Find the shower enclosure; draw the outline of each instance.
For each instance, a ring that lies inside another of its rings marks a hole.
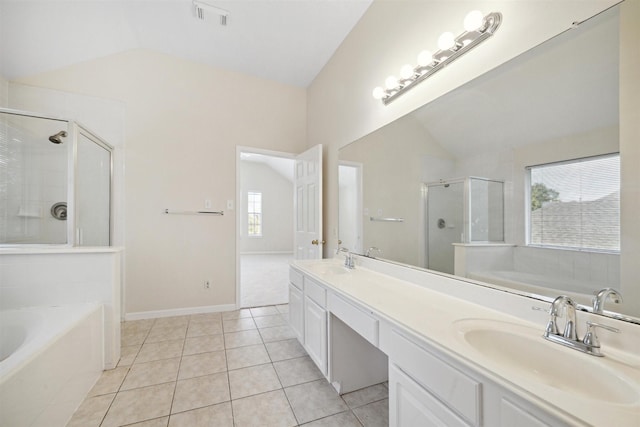
[[[7,109],[0,109],[0,246],[15,245],[26,245],[109,246],[111,242],[111,205],[112,147],[85,127],[74,121]]]
[[[458,179],[444,180],[426,184],[427,190],[427,205],[426,209],[427,233],[427,267],[433,270],[454,274],[454,243],[496,243],[504,241],[504,183],[500,181],[474,177],[467,177]]]

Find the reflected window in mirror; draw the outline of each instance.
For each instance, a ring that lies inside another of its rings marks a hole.
[[[530,196],[528,214],[529,244],[535,246],[568,248],[589,251],[605,251],[620,252],[620,158],[619,154],[578,159],[564,162],[527,167],[529,180],[528,189]]]

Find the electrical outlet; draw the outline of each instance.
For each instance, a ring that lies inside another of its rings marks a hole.
[[[204,289],[210,289],[211,287],[211,281],[209,280],[205,280],[203,284],[204,285]]]

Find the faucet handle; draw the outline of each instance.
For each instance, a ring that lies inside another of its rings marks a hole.
[[[595,332],[594,328],[598,327],[604,329],[608,330],[612,332],[619,333],[620,331],[619,329],[605,325],[589,321],[587,321],[587,332],[583,339],[583,343],[589,346],[599,348],[600,344],[599,340]]]

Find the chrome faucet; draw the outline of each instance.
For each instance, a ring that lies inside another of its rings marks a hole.
[[[376,252],[379,254],[377,255],[382,255],[382,251],[380,248],[376,247],[372,247],[368,248],[365,254],[366,257],[372,257],[371,254],[372,252]]]
[[[587,321],[587,332],[582,340],[579,339],[576,327],[576,304],[572,299],[567,296],[562,295],[557,297],[552,303],[548,313],[550,317],[544,332],[543,337],[548,340],[591,355],[602,357],[603,355],[600,351],[600,343],[594,329],[596,326],[616,333],[620,330],[609,326],[589,321]],[[560,334],[557,324],[557,317],[561,317],[561,310],[564,309],[566,319],[564,330]]]
[[[593,305],[593,314],[603,314],[604,306],[605,301],[608,299],[615,303],[619,303],[623,302],[623,298],[619,291],[612,288],[605,288],[594,293],[594,296],[592,301]]]
[[[355,257],[352,252],[348,249],[344,247],[339,247],[338,252],[344,252],[345,254],[345,259],[344,266],[349,269],[354,269],[355,267]]]

